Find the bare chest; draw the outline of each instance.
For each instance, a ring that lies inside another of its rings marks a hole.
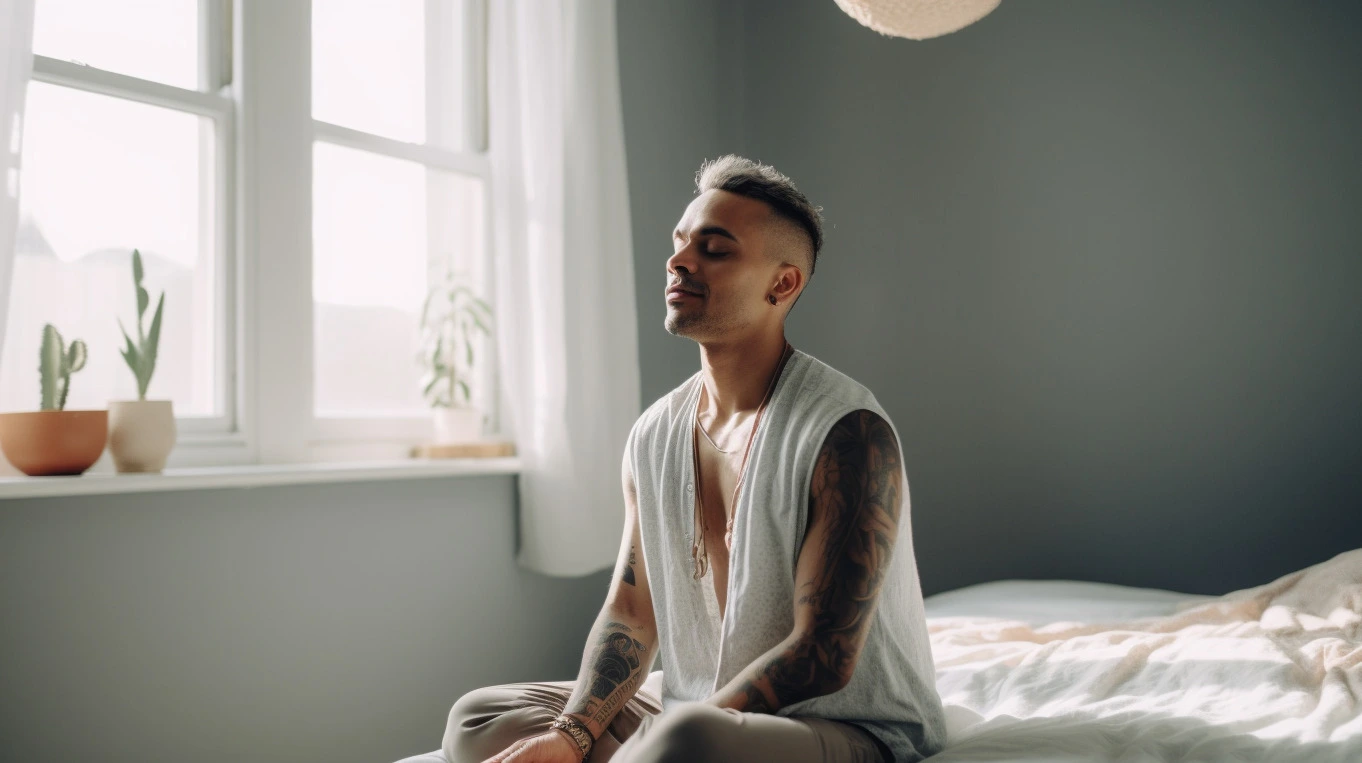
[[[742,456],[741,452],[720,453],[703,440],[698,444],[697,507],[704,516],[704,541],[712,575],[712,579],[721,613],[726,610],[726,598],[729,567],[729,552],[724,539],[733,509],[734,490],[737,483]]]

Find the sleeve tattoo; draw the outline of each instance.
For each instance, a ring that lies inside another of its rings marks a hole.
[[[898,526],[902,485],[901,459],[893,430],[886,420],[871,411],[858,410],[841,419],[829,433],[815,463],[809,495],[809,526],[822,529],[821,544],[805,550],[818,553],[814,573],[797,580],[796,610],[810,623],[806,637],[795,640],[792,646],[768,658],[742,687],[747,712],[772,712],[797,701],[837,691],[849,681],[865,638],[891,557]]]
[[[591,667],[588,692],[581,712],[602,727],[607,726],[616,712],[633,695],[645,676],[649,663],[646,646],[631,635],[633,629],[622,623],[611,621],[603,627],[590,661]]]

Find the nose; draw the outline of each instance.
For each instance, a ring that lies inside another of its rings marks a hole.
[[[675,252],[666,262],[666,269],[668,274],[673,276],[694,274],[696,269],[696,255],[692,246],[688,245]]]

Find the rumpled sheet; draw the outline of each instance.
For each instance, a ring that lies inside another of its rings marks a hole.
[[[928,625],[948,727],[948,745],[932,762],[953,763],[992,761],[1256,761],[1326,763],[1362,763],[1362,550],[1354,550],[1260,586],[1178,604],[1170,615],[1098,623],[1058,622],[1031,625],[1019,620],[961,616],[929,618]]]

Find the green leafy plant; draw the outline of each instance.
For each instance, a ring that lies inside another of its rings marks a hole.
[[[52,324],[45,324],[43,331],[42,346],[40,352],[41,410],[63,410],[66,404],[71,375],[84,367],[88,356],[86,343],[80,340],[74,340],[67,348],[59,331]]]
[[[150,302],[149,295],[142,283],[144,273],[140,252],[135,249],[132,258],[133,278],[138,309],[137,328],[138,341],[135,345],[119,318],[118,322],[127,346],[120,352],[137,380],[139,400],[146,400],[146,392],[155,369],[165,294],[163,290],[149,328],[144,333],[142,321]]]
[[[472,372],[474,365],[474,334],[491,335],[492,310],[489,305],[477,296],[470,287],[447,274],[443,281],[430,290],[422,307],[420,318],[422,329],[421,349],[418,359],[426,371],[422,381],[424,397],[432,407],[455,407],[460,399],[466,404],[472,397],[466,379]]]

